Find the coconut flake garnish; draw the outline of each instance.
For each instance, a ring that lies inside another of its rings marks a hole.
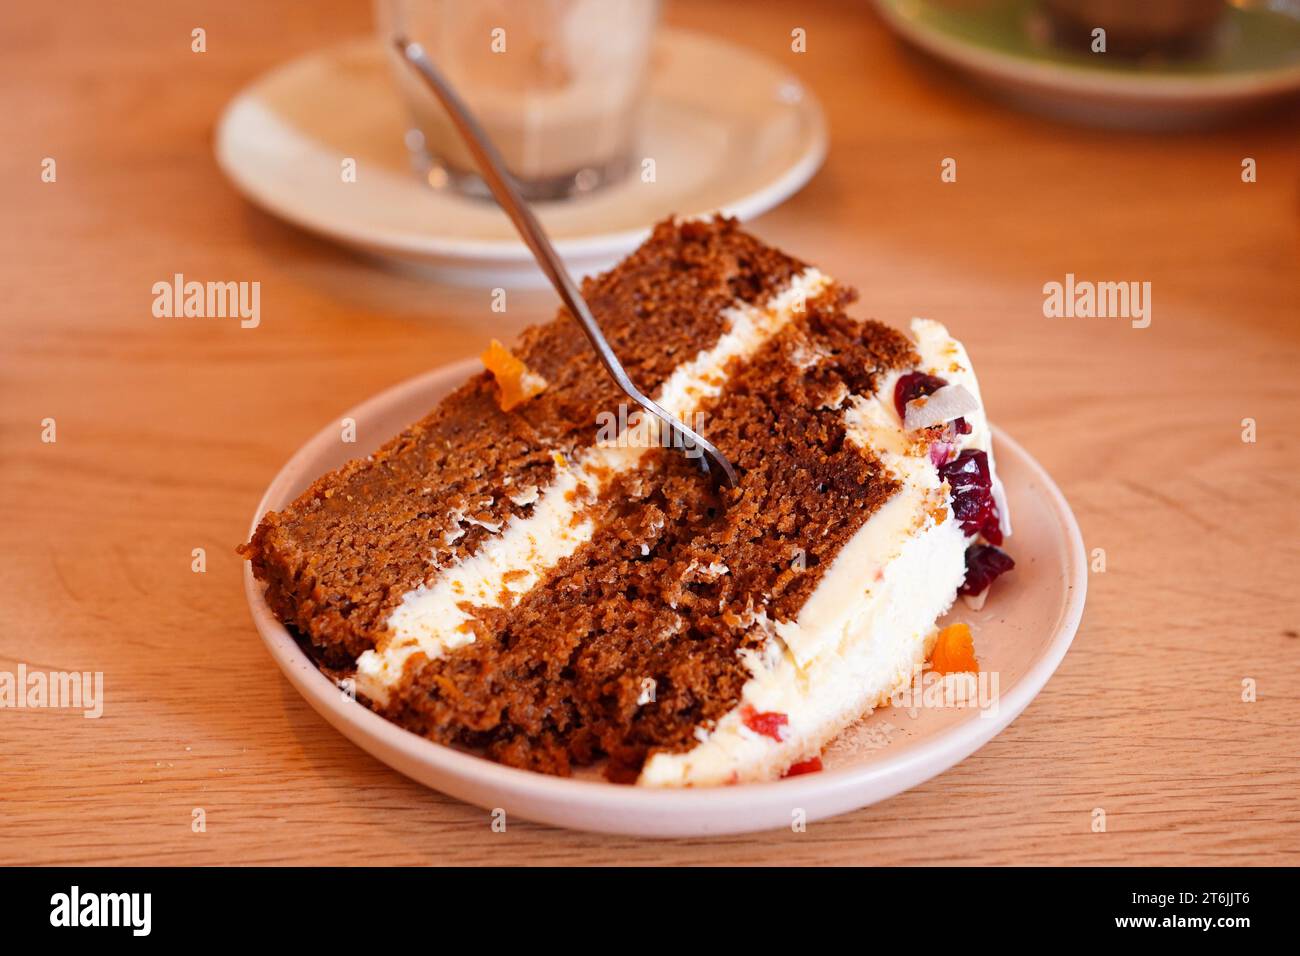
[[[1013,534],[1010,516],[1010,512],[1005,489],[999,477],[995,473],[992,478],[991,492],[998,515],[1000,529],[1005,539]]]
[[[979,410],[979,403],[971,392],[960,384],[948,384],[928,395],[919,397],[907,403],[903,423],[906,430],[915,430],[949,422]]]

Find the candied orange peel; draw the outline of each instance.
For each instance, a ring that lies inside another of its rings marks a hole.
[[[931,658],[931,671],[942,675],[965,672],[978,673],[979,669],[974,652],[972,634],[967,623],[957,622],[940,630]]]
[[[489,346],[481,355],[481,361],[493,375],[498,387],[498,402],[501,409],[507,412],[544,391],[549,384],[543,377],[531,371],[524,362],[514,355],[496,339],[492,339]]]

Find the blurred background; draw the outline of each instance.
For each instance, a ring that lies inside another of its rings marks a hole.
[[[453,21],[488,46],[452,70],[539,191],[542,216],[578,272],[622,254],[657,217],[723,208],[741,214],[752,231],[861,290],[856,312],[900,326],[915,314],[941,320],[971,348],[991,416],[1049,469],[1075,508],[1089,548],[1106,548],[1110,570],[1093,579],[1083,631],[1045,694],[1080,703],[1077,721],[1034,722],[1035,709],[943,780],[839,821],[822,859],[1041,861],[1046,847],[1075,861],[1160,860],[1177,828],[1182,862],[1226,859],[1238,829],[1274,822],[1250,787],[1288,763],[1251,713],[1186,736],[1198,704],[1256,672],[1294,681],[1296,510],[1295,357],[1300,351],[1296,4],[804,0],[603,5],[600,32],[564,4],[537,4],[553,14],[506,33],[506,50],[534,52],[512,76],[497,76],[482,22],[448,13],[410,29],[435,51]],[[109,671],[116,719],[113,739],[37,715],[4,716],[0,733],[42,742],[8,763],[9,814],[24,813],[25,860],[69,858],[81,848],[210,862],[291,859],[323,834],[367,835],[375,861],[428,861],[427,825],[473,812],[416,790],[327,731],[272,669],[247,619],[235,551],[268,480],[310,435],[376,392],[553,316],[555,307],[497,210],[479,197],[452,140],[386,61],[374,5],[358,0],[101,4],[80,0],[56,5],[9,3],[0,12],[0,435],[0,576],[11,625],[3,657]],[[1044,316],[1044,285],[1066,279],[1151,283],[1151,323]],[[260,284],[258,321],[157,316],[154,286],[175,279]],[[1058,824],[1058,814],[1099,790],[1162,815],[1099,842]],[[1166,785],[1202,772],[1206,753],[1232,754],[1241,799],[1205,825],[1205,795]],[[198,783],[229,822],[224,839],[199,846],[155,822],[173,801],[191,808]],[[1025,733],[1053,740],[1051,768],[1006,756]],[[239,808],[294,804],[330,811],[283,815],[274,831]],[[564,837],[525,828],[514,850],[546,857]],[[710,859],[761,860],[761,842],[699,851]],[[1012,821],[946,838],[960,818]],[[52,808],[67,799],[83,810],[73,833]],[[967,784],[959,810],[935,788]],[[58,445],[39,440],[44,419],[57,420]],[[628,844],[623,860],[648,859],[660,851]],[[207,551],[207,573],[191,573],[193,548]],[[1258,442],[1242,442],[1244,419],[1258,423]],[[1105,742],[1063,762],[1082,739]],[[1167,765],[1150,767],[1157,741]]]

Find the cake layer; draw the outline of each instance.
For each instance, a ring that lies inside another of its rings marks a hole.
[[[274,613],[310,641],[323,664],[346,669],[381,636],[402,596],[425,582],[437,568],[457,565],[473,555],[506,524],[532,512],[535,490],[555,482],[557,461],[571,461],[596,442],[595,414],[618,405],[621,393],[605,373],[575,321],[563,309],[555,321],[526,330],[515,352],[550,384],[542,394],[507,413],[500,409],[492,376],[486,372],[471,379],[432,412],[374,453],[320,479],[287,509],[266,515],[241,553],[250,560]],[[657,392],[686,359],[714,346],[727,330],[732,308],[766,301],[804,265],[743,233],[732,219],[661,224],[639,249],[609,273],[583,283],[583,295],[630,375],[649,395]]]
[[[402,680],[407,662],[416,655],[432,660],[475,640],[474,618],[489,608],[510,607],[535,587],[564,559],[592,537],[601,508],[596,505],[613,479],[637,469],[652,446],[649,425],[654,422],[637,412],[613,439],[582,450],[573,461],[559,460],[550,483],[538,492],[529,513],[509,521],[471,557],[437,574],[431,581],[407,593],[388,621],[387,632],[374,649],[362,654],[357,663],[357,688],[377,703],[387,703],[390,689]],[[722,391],[732,369],[748,362],[816,299],[831,288],[828,278],[810,268],[793,277],[787,285],[760,306],[738,303],[724,310],[727,331],[710,347],[677,367],[653,396],[658,404],[680,420],[691,421]],[[606,414],[617,421],[620,416],[611,409]]]

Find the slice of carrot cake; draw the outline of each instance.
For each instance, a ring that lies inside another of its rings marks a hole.
[[[268,603],[333,676],[353,676],[362,701],[413,732],[516,766],[556,774],[601,761],[609,779],[655,786],[701,785],[773,778],[818,754],[825,742],[907,682],[933,646],[936,623],[962,591],[978,603],[1011,561],[999,548],[1006,525],[979,388],[964,348],[935,321],[913,320],[910,336],[845,314],[855,292],[743,232],[733,220],[665,222],[617,268],[584,284],[584,296],[635,383],[719,447],[737,468],[736,488],[714,488],[688,450],[665,448],[602,369],[575,321],[563,309],[554,321],[528,330],[512,353],[495,344],[484,357],[489,366],[378,451],[321,478],[287,509],[266,515],[242,551],[265,586]]]

